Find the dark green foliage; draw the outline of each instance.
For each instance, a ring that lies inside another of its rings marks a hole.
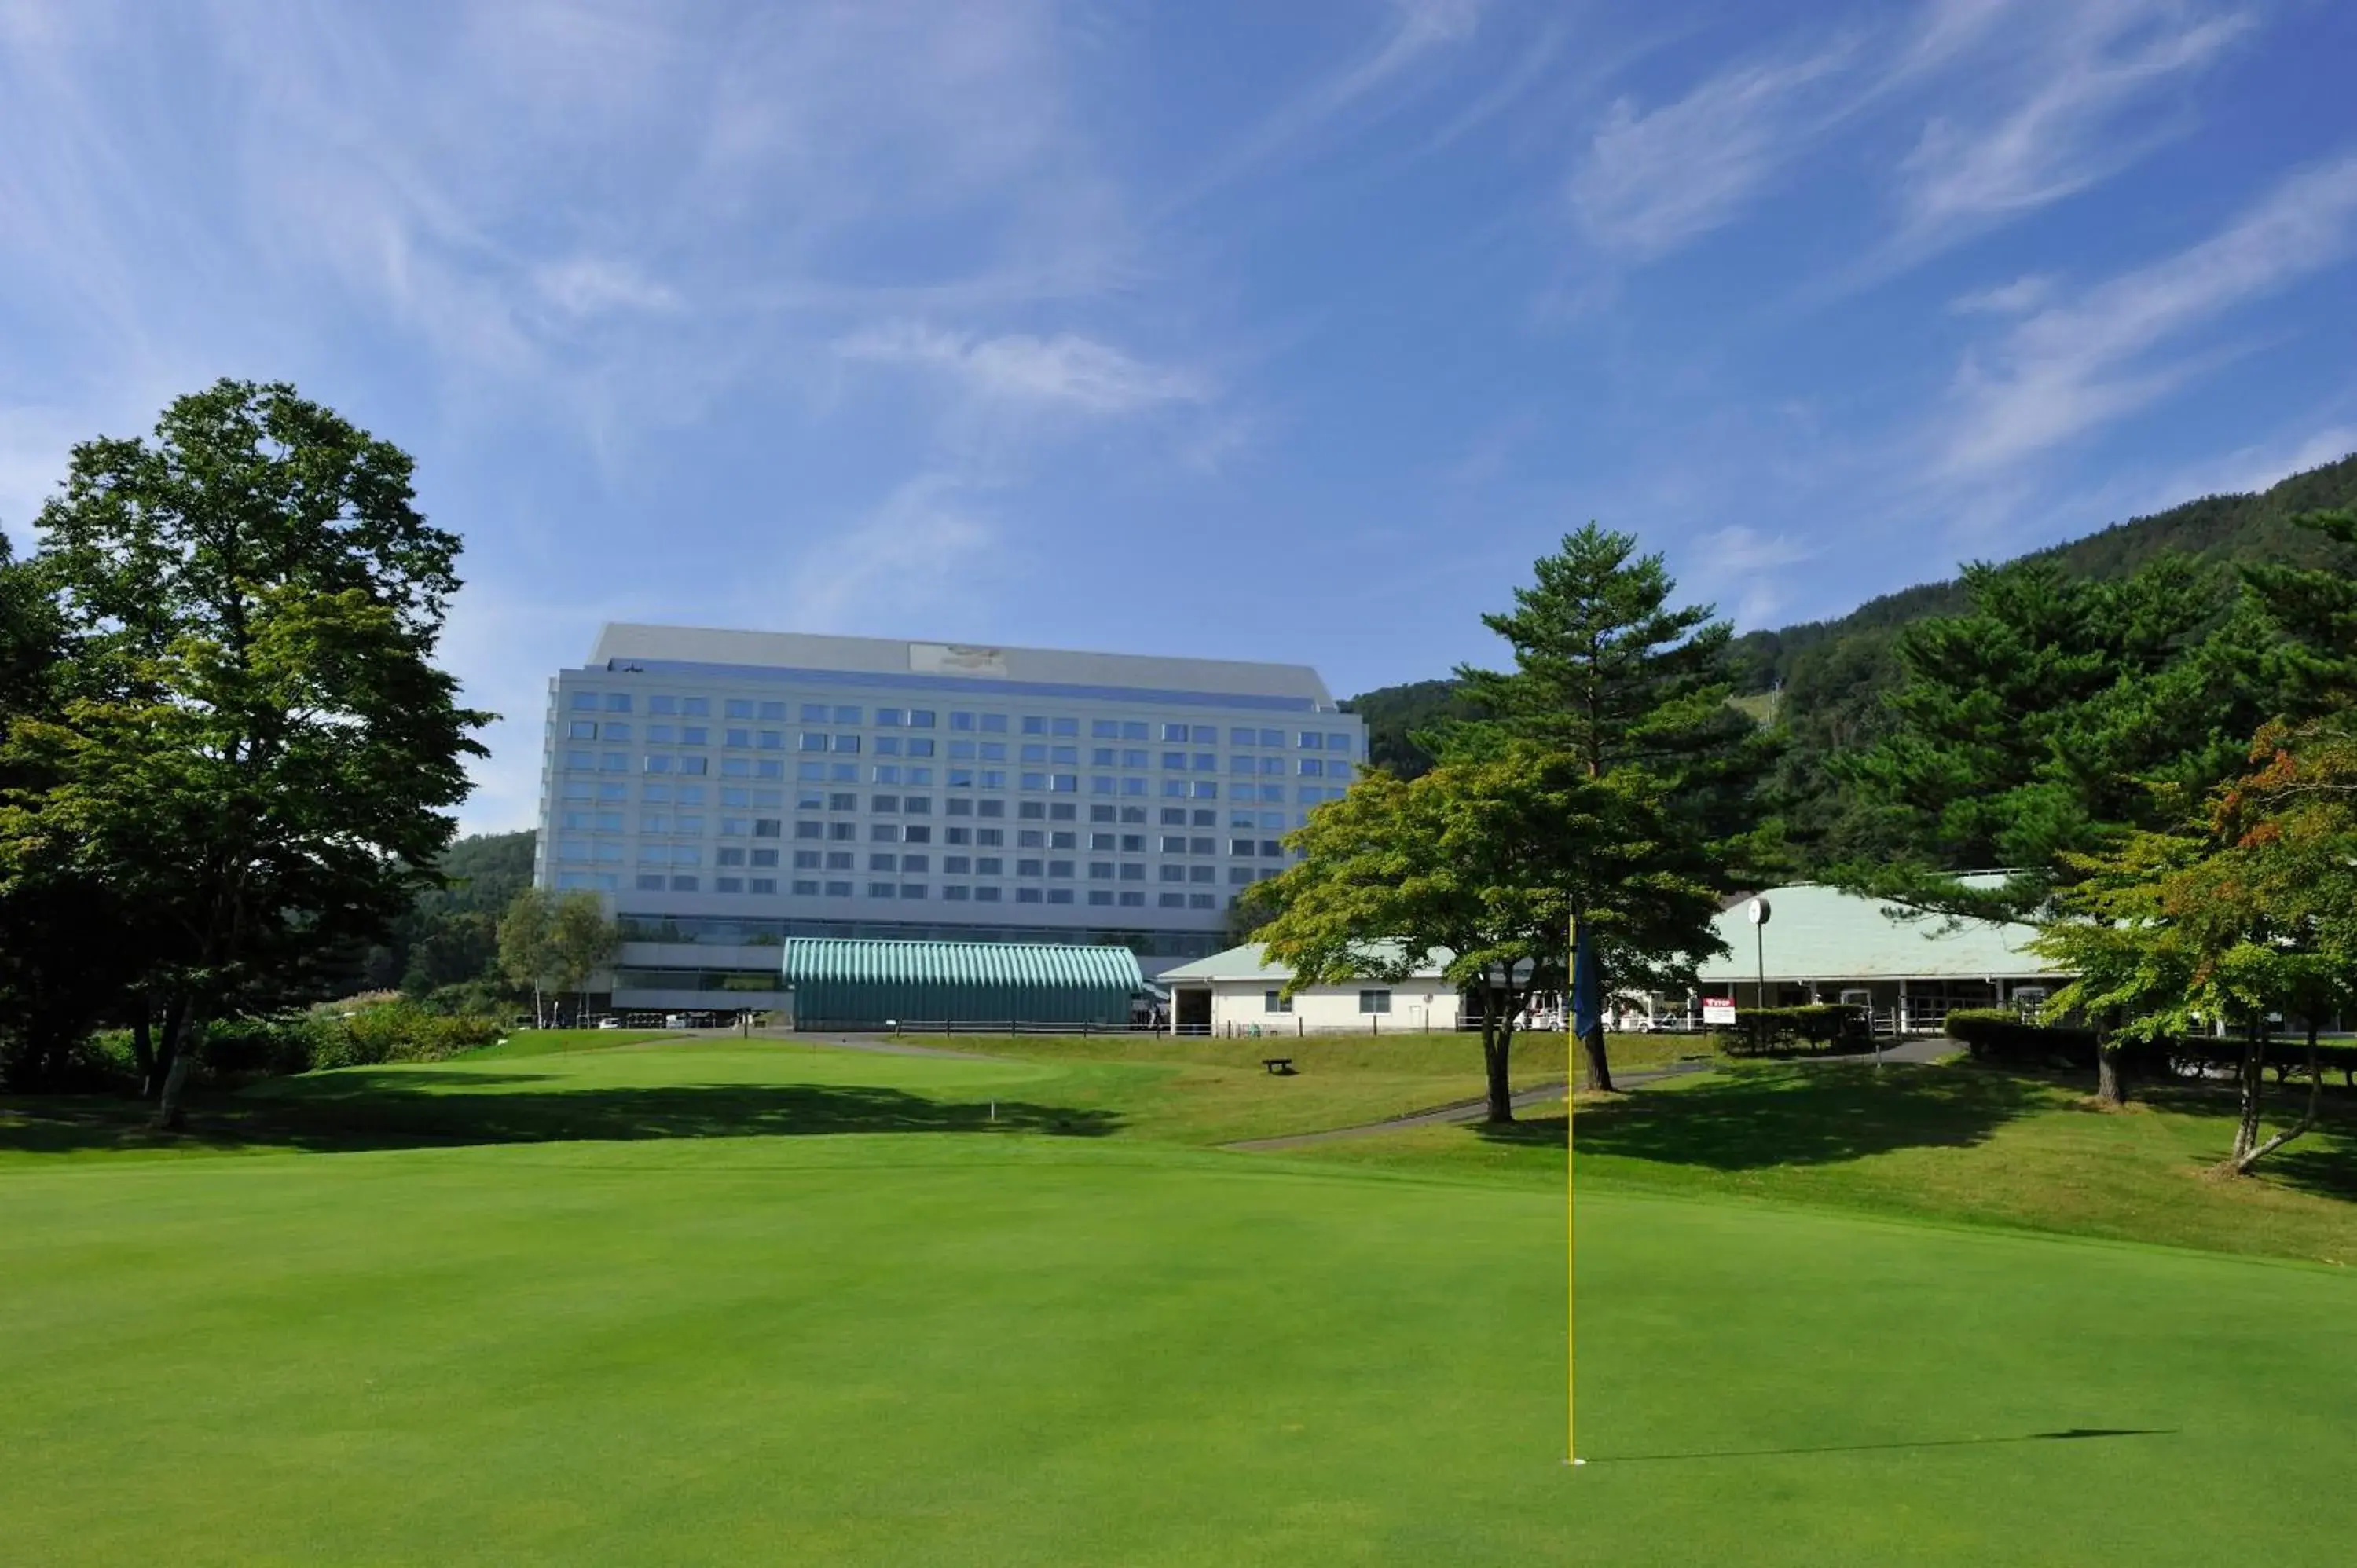
[[[1847,1043],[1866,1043],[1867,1021],[1859,1009],[1835,1003],[1818,1003],[1789,1006],[1738,1009],[1735,1030],[1723,1036],[1724,1048],[1732,1054],[1749,1054],[1801,1045],[1813,1049]]]
[[[525,830],[506,833],[478,835],[457,840],[437,863],[445,886],[422,889],[407,912],[394,925],[387,943],[386,979],[412,998],[423,998],[442,988],[496,979],[499,918],[517,892],[531,885],[536,833]]]
[[[2006,1008],[1953,1009],[1945,1015],[1943,1033],[1964,1047],[1973,1060],[1988,1065],[2035,1070],[2056,1069],[2093,1071],[2098,1058],[2095,1031],[2088,1028],[2042,1026],[2026,1021],[2018,1011]]]
[[[1450,722],[1476,716],[1458,680],[1427,681],[1374,690],[1344,702],[1343,710],[1361,715],[1367,726],[1369,761],[1405,779],[1413,779],[1431,768],[1436,759],[1417,737],[1430,733]]]
[[[168,1123],[207,1019],[268,1011],[317,994],[400,918],[449,843],[454,825],[443,811],[465,797],[464,757],[482,753],[470,733],[490,717],[457,706],[456,680],[434,664],[459,542],[415,510],[408,456],[284,386],[223,381],[168,406],[150,440],[101,438],[75,446],[66,482],[38,517],[44,542],[33,564],[60,620],[58,694],[51,713],[11,722],[5,765],[20,782],[0,799],[0,898],[45,898],[69,889],[112,903],[123,918],[72,926],[83,947],[129,954],[140,1013],[161,1015],[161,1117]]]
[[[2046,561],[1966,568],[1967,613],[1920,621],[1896,635],[1900,682],[1883,700],[1889,728],[1870,745],[1831,756],[1826,770],[1853,794],[1846,820],[1864,855],[1832,868],[1835,880],[1873,892],[1972,915],[2019,918],[2045,902],[2066,855],[2089,853],[2167,809],[2158,789],[2196,793],[2234,769],[2270,709],[2261,673],[2266,638],[2221,569],[2164,554],[2118,581],[2074,579]],[[1944,879],[1950,872],[2013,867],[2017,878],[2003,891],[1964,890]]]

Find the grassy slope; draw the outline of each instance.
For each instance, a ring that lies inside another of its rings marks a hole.
[[[1037,1562],[2190,1563],[2329,1560],[2357,1521],[2341,1474],[2357,1362],[2296,1352],[2345,1326],[2357,1290],[2340,1273],[2142,1249],[1890,1226],[1835,1216],[1605,1195],[1584,1211],[1586,1472],[1559,1466],[1560,1208],[1544,1194],[1159,1147],[1040,1136],[868,1136],[465,1148],[16,1173],[4,1182],[12,1223],[0,1230],[0,1509],[17,1561],[220,1563]],[[971,1100],[999,1069],[869,1059],[885,1086]],[[2139,1434],[2061,1442],[2034,1435],[2075,1428]]]
[[[2219,1092],[2161,1091],[2121,1114],[2093,1109],[2083,1086],[1981,1071],[1965,1066],[1884,1069],[1749,1065],[1661,1084],[1610,1103],[1583,1101],[1578,1122],[1580,1179],[1593,1186],[1698,1196],[1741,1196],[1946,1221],[1960,1220],[2349,1264],[2357,1258],[2357,1106],[2345,1092],[2329,1095],[2327,1126],[2276,1155],[2259,1178],[2219,1183],[2208,1176],[2232,1141],[2233,1100]],[[1319,1147],[1317,1157],[1361,1165],[1458,1174],[1552,1187],[1562,1181],[1564,1120],[1560,1113],[1532,1115],[1508,1133],[1460,1125]],[[2278,1090],[2277,1111],[2293,1112],[2301,1090]]]

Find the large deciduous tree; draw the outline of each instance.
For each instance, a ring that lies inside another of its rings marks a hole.
[[[1656,844],[1654,862],[1618,861],[1631,876],[1733,886],[1758,863],[1763,847],[1750,795],[1773,747],[1749,717],[1732,704],[1731,628],[1707,606],[1674,606],[1675,585],[1659,554],[1639,555],[1634,537],[1589,524],[1564,538],[1559,551],[1535,563],[1534,585],[1515,590],[1515,608],[1482,618],[1512,649],[1513,668],[1503,671],[1460,668],[1467,704],[1484,717],[1444,726],[1431,740],[1444,757],[1476,756],[1506,738],[1563,753],[1591,780],[1622,783],[1628,799],[1646,800],[1665,824],[1658,836],[1628,839]],[[1642,898],[1620,899],[1598,877],[1583,876],[1569,908],[1598,939],[1599,978],[1604,991],[1644,982],[1652,960],[1641,947],[1601,940],[1618,922],[1640,929],[1648,922],[1626,918]],[[1611,1088],[1609,1056],[1601,1023],[1582,1037],[1591,1087]],[[1700,950],[1674,944],[1664,954]]]
[[[2222,1023],[2241,1032],[2240,1113],[2228,1165],[2238,1174],[2315,1125],[2321,1079],[2316,1048],[2321,1022],[2357,1000],[2357,742],[2343,715],[2294,728],[2270,725],[2250,748],[2248,771],[2212,793],[2203,811],[2163,831],[2133,832],[2105,854],[2076,858],[2083,880],[2062,890],[2063,915],[2043,929],[2037,947],[2079,977],[2053,999],[2049,1012],[2083,1011],[2130,1037],[2158,1043],[2192,1028]],[[2279,1015],[2304,1026],[2310,1093],[2305,1113],[2293,1125],[2262,1140],[2261,1122],[2270,1017]]]
[[[1589,939],[1626,978],[1671,984],[1690,981],[1693,963],[1718,949],[1710,924],[1717,905],[1695,857],[1676,845],[1677,830],[1644,779],[1598,779],[1574,756],[1527,742],[1508,742],[1484,756],[1459,755],[1409,782],[1372,769],[1340,800],[1322,805],[1289,840],[1305,858],[1257,891],[1277,912],[1258,932],[1272,957],[1293,970],[1293,987],[1361,978],[1401,982],[1432,951],[1445,954],[1448,979],[1480,1002],[1489,1119],[1512,1122],[1511,1052],[1513,1019],[1534,989],[1566,985],[1567,918],[1580,908]]]
[[[170,1023],[158,1051],[161,1122],[177,1125],[194,1043],[222,1009],[283,1001],[318,963],[382,935],[424,885],[455,829],[445,810],[465,797],[464,758],[482,752],[470,734],[490,717],[458,705],[456,680],[433,662],[456,575],[457,537],[429,525],[414,504],[411,458],[286,386],[225,381],[171,404],[150,439],[98,439],[75,447],[64,489],[42,510],[37,564],[54,594],[71,688],[53,716],[13,727],[9,760],[38,779],[12,796],[7,831],[14,864],[55,864],[153,918],[144,971]]]

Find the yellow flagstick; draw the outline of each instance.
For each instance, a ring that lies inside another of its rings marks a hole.
[[[1577,1022],[1574,1006],[1577,981],[1577,915],[1570,919],[1567,953],[1566,1004],[1566,1465],[1577,1466],[1586,1463],[1577,1455],[1576,1431],[1577,1379],[1576,1361],[1576,1284],[1577,1281],[1575,1119],[1578,1048]]]

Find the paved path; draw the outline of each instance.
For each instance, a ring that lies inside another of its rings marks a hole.
[[[1486,1113],[1487,1097],[1443,1106],[1376,1123],[1227,1144],[1221,1147],[1238,1152],[1275,1152],[1474,1120]],[[1616,1087],[1634,1087],[1708,1070],[1722,1064],[1717,1058],[1703,1058],[1615,1074]],[[1908,1040],[1883,1049],[1880,1058],[1887,1062],[1925,1064],[1956,1050],[1953,1041],[1934,1036]],[[1559,1080],[1536,1086],[1512,1095],[1511,1103],[1518,1110],[1562,1098],[1566,1084]],[[1805,1064],[1868,1062],[1875,1058],[1869,1052],[1813,1058],[1785,1058]]]

